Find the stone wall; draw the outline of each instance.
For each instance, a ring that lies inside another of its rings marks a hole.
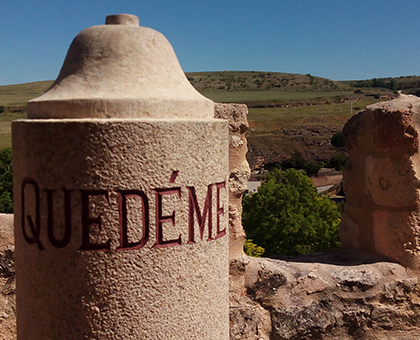
[[[420,99],[412,96],[401,96],[395,100],[372,105],[349,121],[344,129],[345,136],[351,159],[345,170],[345,189],[347,200],[341,234],[344,247],[337,251],[285,259],[258,259],[245,256],[231,257],[230,282],[230,315],[231,321],[230,338],[247,340],[338,339],[420,339],[420,301],[418,281],[419,227],[419,189],[418,168],[420,159],[418,155],[418,132],[420,128]]]
[[[337,339],[344,340],[357,339],[394,340],[399,339],[404,340],[420,338],[420,297],[418,293],[418,279],[414,273],[402,266],[365,253],[341,250],[334,252],[283,260],[278,259],[254,258],[243,256],[230,261],[230,315],[231,321],[230,340],[256,340]]]
[[[341,238],[343,246],[368,251],[386,256],[395,261],[418,272],[420,268],[420,205],[420,179],[419,175],[420,167],[419,142],[420,120],[420,98],[410,95],[400,95],[396,99],[371,105],[350,119],[343,129],[344,136],[350,159],[344,170],[344,190],[346,194],[346,204],[341,229]]]
[[[245,137],[245,133],[249,125],[247,120],[248,110],[247,106],[243,104],[227,104],[215,103],[215,118],[227,119],[229,123],[229,169],[230,173],[229,184],[229,255],[231,259],[244,254],[243,249],[245,238],[245,233],[242,226],[242,196],[247,189],[248,181],[250,177],[250,170],[249,165],[246,159],[247,147],[247,141]]]

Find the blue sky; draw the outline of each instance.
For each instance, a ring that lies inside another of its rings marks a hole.
[[[0,0],[1,9],[0,30],[0,85],[56,79],[72,39],[83,29],[91,26],[103,24],[107,15],[122,13],[136,14],[140,19],[140,25],[153,28],[164,34],[173,46],[184,71],[250,70],[310,74],[337,80],[364,79],[376,77],[395,77],[407,75],[420,75],[420,5],[417,1],[409,0],[390,1],[386,0],[226,0],[180,0],[176,1],[158,0],[149,1],[137,0],[30,0]]]

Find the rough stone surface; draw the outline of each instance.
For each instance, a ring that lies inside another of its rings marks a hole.
[[[420,299],[416,274],[397,263],[386,262],[381,258],[359,252],[349,252],[345,250],[338,251],[298,257],[289,259],[261,259],[244,256],[231,260],[230,281],[230,297],[231,339],[276,340],[317,339],[364,339],[417,339],[420,334]]]
[[[365,254],[340,251],[331,253],[303,256],[292,259],[257,259],[244,256],[230,261],[230,340],[318,339],[329,340],[412,340],[420,338],[420,302],[417,277],[400,265],[383,261]],[[3,284],[1,299],[7,298],[8,313],[2,310],[0,329],[1,340],[16,340],[13,293],[5,293]],[[0,230],[10,235],[13,229],[13,215],[2,215]],[[5,249],[13,247],[12,238],[9,243],[4,242]],[[258,291],[266,291],[266,295],[262,294],[256,295]],[[273,285],[273,277],[280,278]]]
[[[229,147],[229,169],[230,173],[229,182],[229,254],[230,258],[234,258],[243,255],[243,247],[245,239],[245,233],[242,226],[242,197],[247,189],[248,181],[250,177],[250,170],[249,165],[246,159],[247,147],[247,141],[245,137],[245,132],[249,126],[247,120],[248,110],[246,105],[240,104],[227,104],[215,103],[215,118],[226,119],[229,123],[229,136],[230,140]]]
[[[396,99],[371,105],[350,119],[343,129],[345,141],[350,159],[344,170],[344,190],[346,194],[346,204],[341,226],[341,240],[344,246],[368,251],[386,256],[416,271],[420,270],[420,253],[419,198],[420,179],[418,175],[420,165],[419,146],[420,112],[420,98],[410,95],[400,95]]]
[[[226,339],[228,335],[228,191],[228,126],[224,120],[161,120],[55,119],[43,120],[13,121],[14,184],[18,331],[19,339],[133,339]],[[67,219],[71,225],[68,239],[66,232]],[[127,229],[124,234],[124,215]],[[211,232],[208,220],[213,221]],[[48,225],[54,219],[51,231]],[[66,191],[70,200],[66,204]]]

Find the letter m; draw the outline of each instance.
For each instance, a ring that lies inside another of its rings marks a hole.
[[[194,187],[187,187],[189,194],[189,211],[188,215],[189,217],[189,221],[188,225],[189,233],[188,244],[194,244],[195,240],[194,231],[195,233],[194,224],[194,216],[195,214],[199,227],[201,240],[203,240],[203,236],[204,232],[206,217],[208,217],[208,237],[207,241],[213,240],[212,235],[212,192],[213,184],[209,184],[208,187],[202,214],[197,200],[197,196]]]

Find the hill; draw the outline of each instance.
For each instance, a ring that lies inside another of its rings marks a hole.
[[[0,86],[0,105],[8,107],[26,106],[27,101],[38,96],[42,94],[52,85],[53,81],[42,81],[38,82],[35,82],[20,84]]]
[[[326,162],[337,153],[344,154],[345,150],[335,149],[330,142],[330,138],[335,132],[339,131],[352,114],[372,103],[392,97],[395,89],[402,89],[403,93],[420,94],[420,77],[414,76],[348,81],[334,81],[309,74],[304,75],[287,73],[248,71],[221,71],[219,72],[196,72],[186,73],[187,78],[196,89],[204,95],[217,102],[234,102],[248,104],[250,129],[247,134],[249,149],[248,158],[253,169],[257,170],[285,160],[296,151],[300,152],[307,161]],[[4,113],[0,114],[0,147],[10,146],[10,120],[25,117],[27,101],[42,94],[51,86],[52,80],[23,84],[0,86],[0,110],[4,106]]]
[[[201,92],[220,91],[272,91],[272,90],[284,92],[326,92],[351,90],[351,86],[340,82],[334,81],[324,78],[316,77],[309,74],[304,75],[298,74],[271,72],[243,71],[225,71],[221,72],[210,72],[186,73],[187,77],[196,89]]]

